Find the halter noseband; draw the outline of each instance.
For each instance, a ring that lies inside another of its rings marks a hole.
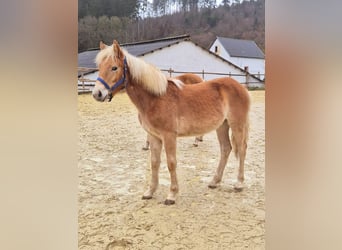
[[[111,87],[107,84],[105,80],[100,77],[97,77],[97,80],[101,82],[104,86],[106,89],[110,91],[110,100],[111,98],[111,93],[117,88],[124,83],[126,79],[127,65],[126,56],[124,59],[124,70],[123,77],[119,80]]]

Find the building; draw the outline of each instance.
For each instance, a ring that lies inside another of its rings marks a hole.
[[[208,80],[219,77],[230,76],[238,81],[238,82],[246,84],[251,87],[263,87],[263,81],[257,77],[250,75],[247,71],[231,62],[206,49],[203,48],[192,41],[188,35],[182,35],[184,36],[171,37],[162,39],[126,44],[121,44],[129,53],[146,61],[154,65],[163,71],[169,76],[176,76],[183,73],[193,73],[197,74],[206,80]],[[93,80],[97,78],[96,66],[94,60],[99,49],[79,53],[78,58],[78,63],[79,69],[86,69],[83,74],[85,78]],[[81,74],[79,70],[79,78]]]
[[[210,51],[222,57],[240,67],[249,71],[249,73],[254,75],[261,79],[265,79],[265,58],[264,54],[254,41],[248,40],[235,39],[222,37],[217,37],[210,47]]]

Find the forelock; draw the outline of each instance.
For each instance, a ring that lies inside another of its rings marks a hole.
[[[102,50],[101,49],[97,55],[96,54],[95,62],[97,66],[98,68],[100,64],[105,58],[111,57],[109,56],[114,57],[114,53],[113,48],[112,46],[108,46]]]

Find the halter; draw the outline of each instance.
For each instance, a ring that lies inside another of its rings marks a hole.
[[[110,94],[117,88],[125,82],[126,78],[127,66],[128,68],[126,58],[125,56],[124,61],[124,72],[123,77],[119,80],[111,87],[107,84],[105,80],[100,77],[97,78],[97,80],[101,82],[104,86],[106,89],[110,91]]]

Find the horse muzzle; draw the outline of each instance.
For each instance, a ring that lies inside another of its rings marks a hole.
[[[95,86],[92,92],[93,98],[98,101],[100,102],[104,102],[106,100],[111,101],[112,97],[112,93],[110,93],[107,89],[96,87],[98,86]]]

